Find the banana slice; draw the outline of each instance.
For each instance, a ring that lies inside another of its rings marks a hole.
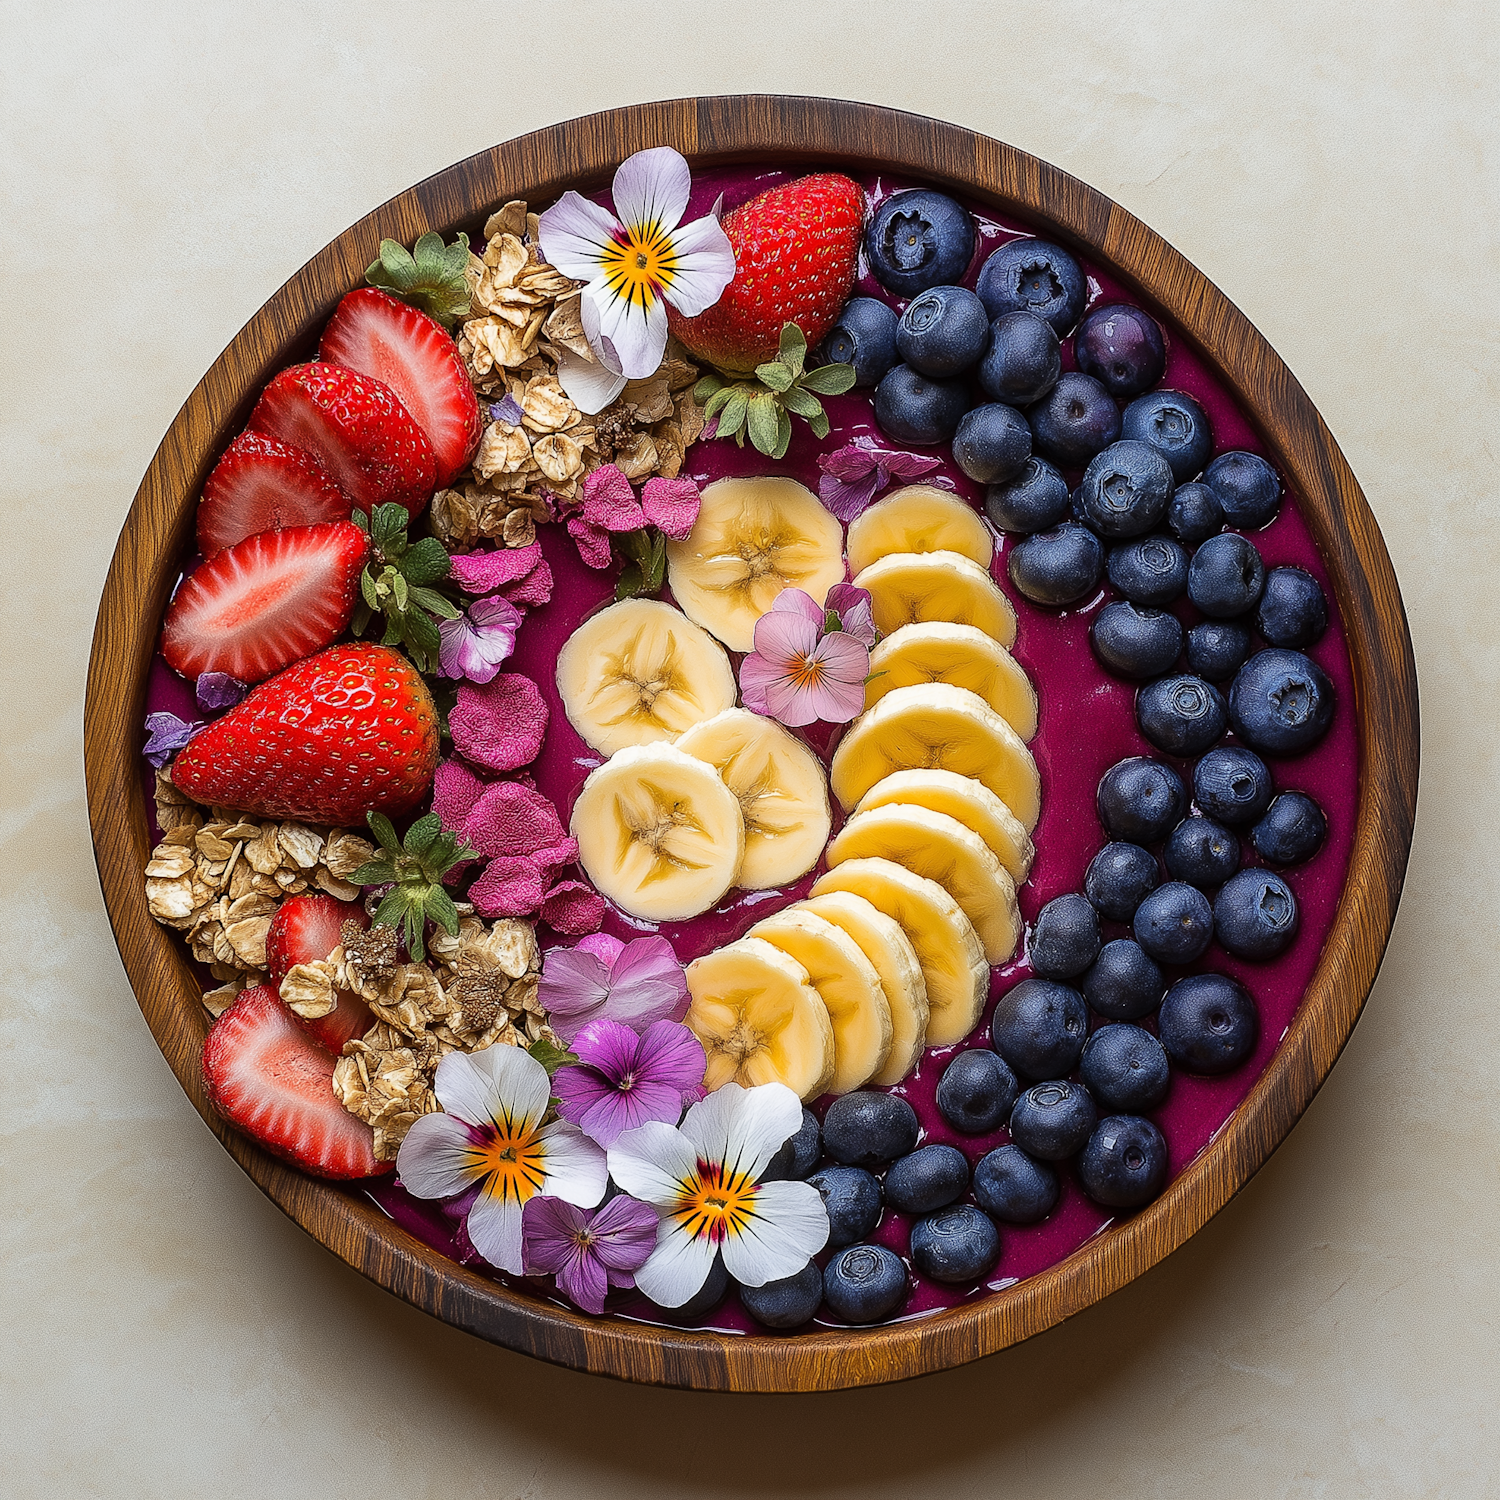
[[[739,801],[710,766],[667,743],[626,747],[590,773],[575,803],[570,833],[579,842],[579,861],[599,891],[628,913],[651,920],[674,920],[694,916],[712,907],[731,886],[744,854],[745,832]]]
[[[704,1084],[711,1092],[731,1080],[749,1088],[768,1082],[782,1082],[807,1101],[825,1092],[835,1068],[835,1038],[829,1015],[805,968],[779,948],[760,939],[748,937],[696,959],[685,971],[691,1000],[685,1020],[708,1054]]]
[[[899,923],[916,952],[926,984],[929,1012],[925,1046],[932,1047],[951,1045],[971,1033],[983,1009],[988,989],[989,972],[979,937],[957,901],[937,883],[884,858],[851,859],[819,877],[812,890],[814,898],[835,890],[857,894]]]
[[[754,925],[746,936],[761,939],[782,950],[803,966],[826,1008],[833,1030],[835,1049],[834,1075],[823,1091],[836,1094],[847,1093],[868,1081],[886,1063],[893,1037],[892,1014],[878,972],[857,942],[835,924],[804,909],[799,903]]]
[[[780,475],[721,479],[703,489],[698,520],[686,541],[666,543],[668,581],[674,597],[687,615],[735,651],[752,651],[754,626],[784,588],[802,588],[821,604],[830,586],[843,580],[842,527],[812,492],[794,480]]]
[[[949,815],[979,835],[1018,885],[1026,880],[1034,857],[1033,842],[1009,808],[977,779],[941,769],[916,768],[895,772],[875,784],[857,804],[856,813],[891,804],[908,804]]]
[[[913,622],[940,621],[976,626],[1008,649],[1016,637],[1015,610],[984,567],[953,551],[937,551],[928,553],[892,553],[871,564],[855,575],[854,584],[871,592],[874,623],[881,634],[885,636]]]
[[[557,658],[556,684],[569,721],[588,744],[607,756],[631,745],[672,740],[690,726],[733,706],[737,691],[733,670],[724,649],[703,630],[672,606],[657,600],[629,599],[608,607],[586,620],[565,642]]]
[[[922,684],[894,689],[854,721],[839,743],[830,766],[830,787],[844,809],[852,809],[875,783],[896,770],[921,767],[946,769],[978,779],[1008,805],[1029,835],[1040,813],[1040,782],[1033,757],[1013,729],[975,693],[945,684]]]
[[[847,822],[826,851],[830,869],[851,859],[884,858],[938,883],[958,902],[979,936],[989,965],[1004,963],[1015,951],[1021,932],[1014,882],[980,836],[951,816],[914,805],[890,804],[858,813]]]
[[[817,860],[827,840],[831,822],[826,779],[820,762],[808,747],[775,721],[745,709],[731,709],[691,727],[676,742],[677,748],[713,766],[740,803],[745,826],[745,854],[735,884],[753,890],[781,887],[801,877]]]
[[[890,1049],[885,1064],[868,1080],[875,1085],[890,1086],[900,1082],[915,1068],[922,1054],[929,1014],[926,985],[915,949],[897,921],[876,908],[863,897],[847,891],[830,891],[800,902],[800,909],[821,917],[843,930],[858,944],[877,971],[890,1009],[893,1030]]]
[[[903,626],[881,640],[871,653],[871,675],[866,690],[867,708],[895,688],[928,682],[943,682],[975,692],[1009,723],[1024,742],[1033,739],[1038,726],[1038,695],[1025,671],[999,642],[975,626],[936,621],[926,621]]]
[[[849,525],[845,544],[850,569],[856,573],[883,557],[896,553],[926,553],[945,551],[960,554],[987,571],[993,558],[994,540],[984,521],[960,495],[933,486],[918,484],[896,491],[868,508]]]

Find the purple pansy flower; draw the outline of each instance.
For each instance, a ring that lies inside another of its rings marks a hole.
[[[855,441],[836,452],[818,457],[818,463],[823,472],[819,485],[820,498],[832,514],[845,523],[852,521],[867,508],[877,493],[893,479],[912,480],[939,467],[940,459],[909,453],[878,450]]]
[[[445,677],[466,679],[483,685],[491,682],[513,649],[522,617],[515,605],[500,596],[477,599],[464,613],[440,623],[440,672]]]
[[[604,1019],[620,1022],[640,1032],[657,1020],[680,1020],[687,1010],[689,998],[685,974],[668,939],[653,935],[622,943],[601,933],[584,939],[573,948],[556,947],[547,952],[537,995],[558,1035],[569,1044],[589,1022]]]
[[[653,1120],[676,1126],[685,1105],[698,1098],[707,1060],[702,1045],[687,1026],[671,1020],[655,1021],[640,1034],[620,1022],[601,1018],[584,1026],[570,1042],[580,1064],[559,1069],[552,1084],[560,1115],[602,1146],[608,1147],[625,1131]]]
[[[649,1205],[622,1194],[592,1213],[554,1197],[540,1196],[529,1200],[523,1211],[525,1270],[529,1275],[552,1274],[559,1290],[584,1311],[601,1315],[610,1287],[632,1288],[635,1284],[633,1273],[652,1255],[658,1235],[658,1213]]]

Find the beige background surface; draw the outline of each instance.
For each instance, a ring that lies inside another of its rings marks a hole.
[[[1500,25],[1485,0],[1269,0],[1033,1],[849,0],[683,8],[622,4],[128,3],[0,2],[0,501],[5,519],[3,1059],[0,1093],[0,1490],[9,1496],[752,1496],[1479,1496],[1500,1493],[1496,1334],[1500,1156],[1496,1151],[1497,641],[1500,517],[1497,331]],[[1310,391],[1366,488],[1402,580],[1422,678],[1425,764],[1417,839],[1396,936],[1363,1022],[1307,1118],[1236,1202],[1170,1261],[1075,1322],[981,1365],[902,1387],[816,1398],[734,1400],[628,1388],[545,1367],[450,1331],[365,1284],[280,1216],[223,1153],[190,1109],[140,1019],[106,927],[91,862],[79,765],[82,685],[97,593],[135,485],[179,403],[234,332],[295,267],[369,207],[463,155],[531,128],[620,102],[749,89],[834,94],[929,112],[1008,140],[1067,168],[1132,209],[1203,268],[1258,324]]]

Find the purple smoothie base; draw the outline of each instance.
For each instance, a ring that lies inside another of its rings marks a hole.
[[[1353,839],[1360,755],[1352,712],[1353,680],[1343,623],[1323,560],[1289,491],[1276,520],[1254,538],[1268,566],[1295,564],[1317,577],[1329,602],[1330,628],[1309,652],[1334,684],[1338,711],[1324,740],[1300,757],[1270,762],[1277,790],[1299,789],[1314,797],[1328,817],[1329,837],[1312,861],[1284,873],[1301,906],[1301,933],[1273,964],[1245,964],[1213,945],[1199,962],[1170,974],[1216,970],[1240,979],[1258,1003],[1261,1035],[1251,1059],[1228,1075],[1201,1079],[1173,1069],[1168,1097],[1151,1115],[1167,1139],[1170,1176],[1178,1175],[1219,1131],[1260,1076],[1292,1022],[1330,930],[1347,874]],[[1044,788],[1035,862],[1018,900],[1028,926],[1048,899],[1080,889],[1086,865],[1105,841],[1095,808],[1095,787],[1107,768],[1127,755],[1160,755],[1136,729],[1133,686],[1102,671],[1089,645],[1088,630],[1099,609],[1114,596],[1107,585],[1084,605],[1058,612],[1036,608],[1016,594],[1006,573],[1010,537],[997,534],[993,576],[1018,609],[1015,656],[1038,687],[1040,727],[1031,745]],[[552,668],[562,644],[584,618],[613,599],[613,573],[586,569],[562,527],[547,527],[541,539],[556,580],[553,603],[530,611],[506,670],[524,673],[538,684],[551,710],[547,738],[530,775],[567,818],[585,778],[602,759],[572,730],[561,705]],[[1116,1218],[1085,1197],[1070,1166],[1063,1166],[1059,1206],[1038,1226],[1000,1226],[1001,1257],[983,1285],[949,1288],[913,1273],[911,1291],[895,1322],[921,1317],[1003,1289],[1058,1263],[1108,1227]],[[787,457],[777,463],[727,442],[700,442],[689,451],[683,473],[703,485],[726,476],[778,472],[817,490],[817,457],[865,435],[888,449],[864,393],[825,400],[833,431],[821,443],[798,421]],[[1168,358],[1162,385],[1192,394],[1213,424],[1216,454],[1229,449],[1261,450],[1260,442],[1234,399],[1150,303],[1086,260],[1090,306],[1119,301],[1147,305],[1167,332]],[[603,929],[623,939],[655,931],[670,938],[684,963],[742,936],[753,923],[804,896],[823,867],[779,892],[735,892],[717,909],[686,922],[651,924],[611,909]],[[935,1109],[935,1085],[955,1052],[987,1045],[990,1012],[997,997],[1031,973],[1024,949],[1015,960],[992,971],[990,1000],[979,1028],[960,1045],[927,1051],[915,1072],[893,1090],[913,1104],[924,1142],[952,1143],[973,1163],[1009,1138],[1005,1130],[969,1137],[953,1131]],[[422,1242],[479,1272],[564,1307],[548,1285],[492,1271],[473,1251],[453,1217],[387,1178],[356,1189]],[[697,174],[687,219],[704,214],[722,191],[726,210],[799,173],[739,167]],[[733,1296],[696,1323],[678,1324],[637,1292],[613,1294],[609,1311],[632,1321],[766,1335]],[[156,658],[148,684],[147,709],[197,718],[192,688]],[[964,283],[972,286],[984,258],[1000,243],[1026,233],[972,205],[980,240]],[[952,489],[983,514],[983,488],[961,474],[942,447],[929,450],[942,464],[922,481]],[[872,1238],[906,1258],[911,1217],[888,1211]],[[911,183],[871,174],[859,178],[874,204]],[[818,724],[803,736],[826,761],[838,731]],[[855,292],[904,306],[864,273]],[[1185,599],[1176,610],[1187,625],[1202,618]],[[573,942],[541,927],[542,948]],[[1105,922],[1104,937],[1129,936],[1126,925]],[[1071,338],[1063,343],[1064,369],[1074,369]],[[1190,785],[1191,761],[1173,761]],[[1246,865],[1259,862],[1246,838]]]

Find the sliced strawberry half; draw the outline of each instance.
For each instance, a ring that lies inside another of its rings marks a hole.
[[[323,894],[304,893],[286,899],[273,915],[266,939],[267,966],[273,988],[278,988],[292,966],[325,960],[341,943],[343,922],[352,920],[363,930],[371,921],[363,906],[355,902],[344,902]],[[293,1019],[336,1055],[347,1041],[364,1034],[375,1021],[366,1004],[353,992],[339,990],[334,1011],[318,1018],[305,1018],[292,1011]]]
[[[345,295],[326,327],[319,346],[319,360],[350,368],[382,382],[398,395],[431,443],[436,459],[435,486],[441,489],[471,460],[482,431],[478,402],[451,335],[432,317],[376,288],[362,288]]]
[[[257,433],[245,432],[234,440],[207,479],[197,513],[197,547],[206,558],[252,535],[264,531],[349,519],[353,505],[317,459],[305,451]]]
[[[224,672],[246,683],[260,682],[295,661],[329,646],[349,625],[369,544],[366,534],[349,520],[256,533],[210,557],[183,582],[165,613],[161,650],[169,665],[188,678],[210,671]]]
[[[428,439],[396,393],[378,379],[337,365],[315,362],[284,369],[267,385],[251,415],[248,428],[315,455],[358,510],[367,511],[382,503],[399,503],[414,516],[424,508],[434,488],[435,460]]]
[[[210,1100],[223,1116],[271,1152],[316,1175],[336,1179],[362,1178],[390,1171],[394,1164],[375,1160],[372,1128],[346,1111],[331,1087],[336,1058],[300,1027],[272,989],[263,985],[244,991],[210,1028],[204,1043],[203,1069]]]

